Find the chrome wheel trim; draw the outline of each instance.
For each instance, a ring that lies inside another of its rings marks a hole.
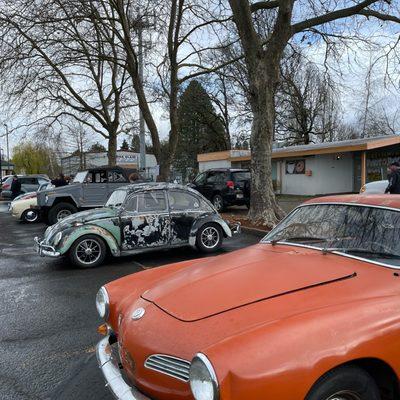
[[[337,392],[337,393],[327,398],[326,400],[362,400],[359,394],[358,394],[353,391],[348,390],[344,390],[344,391]]]
[[[76,258],[84,265],[89,265],[93,264],[99,260],[101,256],[101,247],[98,241],[93,239],[84,239],[76,246],[75,253]]]
[[[213,204],[216,210],[219,211],[222,209],[223,201],[221,197],[222,196],[216,195],[218,196],[215,196],[213,200]]]
[[[28,222],[35,222],[38,218],[38,214],[37,212],[33,210],[30,210],[25,213],[25,220]]]
[[[57,218],[56,216],[57,221],[60,221],[65,218],[71,215],[72,215],[72,213],[71,211],[66,209],[64,209],[60,210],[57,214]]]
[[[207,226],[201,233],[201,242],[205,248],[209,249],[213,249],[214,248],[218,245],[220,237],[220,234],[217,228],[213,226]]]

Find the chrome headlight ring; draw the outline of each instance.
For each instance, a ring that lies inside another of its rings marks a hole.
[[[96,298],[96,307],[100,317],[107,321],[109,316],[109,297],[107,291],[104,286],[102,286],[97,293]]]
[[[53,245],[56,246],[59,244],[62,238],[62,232],[58,232],[55,236],[53,241]]]
[[[192,359],[189,376],[191,390],[195,400],[219,400],[220,395],[219,392],[219,386],[216,374],[212,365],[208,358],[202,353],[197,353],[193,359]]]

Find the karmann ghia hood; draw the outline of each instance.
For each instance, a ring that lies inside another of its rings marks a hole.
[[[348,259],[337,256],[337,260],[333,263],[331,257],[324,256],[320,251],[302,249],[298,251],[295,247],[260,244],[236,252],[217,257],[201,259],[193,265],[178,272],[160,282],[154,287],[143,293],[142,298],[152,302],[169,314],[183,321],[193,321],[201,319],[252,303],[268,299],[350,278],[354,276],[354,271]]]

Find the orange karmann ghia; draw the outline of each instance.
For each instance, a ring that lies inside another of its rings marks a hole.
[[[177,400],[181,399],[214,400],[399,400],[400,349],[400,195],[351,195],[315,199],[298,207],[258,244],[225,255],[182,262],[134,274],[110,283],[101,288],[97,296],[97,309],[106,322],[101,328],[107,336],[97,346],[98,361],[109,387],[118,400]]]

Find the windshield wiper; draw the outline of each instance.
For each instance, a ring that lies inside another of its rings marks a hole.
[[[326,248],[322,249],[322,250],[324,254],[336,252],[340,252],[348,254],[354,253],[358,254],[364,254],[372,256],[376,256],[376,258],[387,258],[400,259],[400,255],[384,252],[374,251],[366,249],[358,248],[342,248],[338,247],[340,248]]]
[[[284,238],[272,240],[269,242],[273,245],[274,245],[280,242],[291,242],[289,241],[296,242],[300,241],[311,242],[325,242],[329,240],[330,239],[325,238],[308,236],[296,236],[292,237]]]

